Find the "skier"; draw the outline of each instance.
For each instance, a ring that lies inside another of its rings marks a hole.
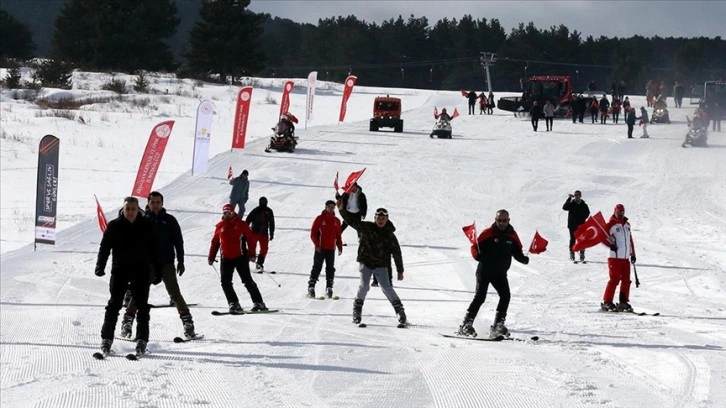
[[[245,168],[239,176],[229,180],[229,184],[233,186],[230,195],[229,204],[235,206],[239,206],[239,213],[240,218],[243,218],[245,211],[245,205],[248,200],[249,194],[249,187],[248,172]]]
[[[567,199],[562,208],[563,210],[568,212],[568,219],[567,226],[570,235],[569,246],[570,260],[575,262],[575,255],[572,248],[575,242],[575,232],[580,225],[586,221],[590,214],[589,206],[581,198],[582,194],[580,190],[575,190],[574,194],[569,194]],[[580,262],[585,262],[585,251],[581,250],[579,253]]]
[[[248,262],[249,248],[249,237],[253,235],[246,222],[239,218],[230,204],[226,204],[223,208],[222,220],[216,224],[208,256],[209,266],[214,264],[217,252],[221,249],[221,257],[220,276],[222,289],[229,305],[230,313],[243,313],[236,293],[233,287],[233,276],[235,269],[238,273],[253,302],[252,311],[263,311],[267,309],[260,292],[251,275]]]
[[[275,226],[274,213],[268,206],[268,201],[266,197],[259,197],[259,206],[253,209],[247,217],[246,221],[250,228],[252,233],[248,238],[250,253],[250,261],[256,262],[256,267],[257,273],[263,273],[264,269],[264,264],[268,250],[269,242],[274,239]],[[257,252],[257,243],[261,244],[259,254]]]
[[[184,244],[181,229],[175,217],[167,212],[163,206],[164,198],[160,192],[154,191],[148,195],[147,209],[144,216],[153,224],[155,233],[159,241],[159,254],[162,267],[162,280],[174,306],[176,307],[183,325],[185,338],[191,339],[196,337],[193,319],[188,307],[180,291],[176,273],[180,276],[185,272],[184,259]],[[136,312],[136,304],[132,299],[126,309],[122,322],[121,337],[131,338],[132,327]],[[178,265],[174,266],[175,257]]]
[[[372,275],[376,276],[384,294],[391,303],[398,318],[399,326],[407,325],[407,319],[404,308],[400,299],[389,281],[387,268],[392,255],[396,266],[398,281],[404,280],[404,270],[400,246],[395,234],[386,226],[388,219],[388,211],[384,208],[378,208],[375,213],[374,222],[365,222],[348,212],[343,204],[342,200],[338,200],[337,204],[341,217],[353,228],[359,232],[360,237],[357,260],[359,263],[360,283],[353,307],[353,323],[360,324],[362,317],[362,308],[367,294],[370,288],[370,280]]]
[[[310,236],[315,248],[313,263],[308,284],[308,297],[315,298],[315,287],[323,266],[324,261],[326,265],[326,295],[329,299],[333,297],[333,289],[335,269],[334,265],[335,259],[335,250],[337,246],[339,257],[342,253],[341,221],[335,215],[336,202],[329,200],[325,204],[325,208],[320,215],[316,217],[311,227]]]
[[[494,322],[490,329],[490,337],[509,336],[509,331],[504,325],[511,296],[507,274],[510,267],[512,258],[525,265],[529,263],[529,258],[523,254],[521,242],[513,227],[509,224],[510,218],[507,210],[501,209],[495,214],[495,222],[480,234],[475,245],[471,247],[472,255],[478,262],[476,273],[477,282],[475,295],[459,328],[458,335],[476,337],[477,334],[473,326],[474,321],[480,308],[485,301],[489,284],[493,286],[499,296]]]
[[[629,303],[630,277],[630,263],[635,264],[636,262],[635,249],[631,234],[631,227],[628,221],[628,218],[624,216],[625,210],[623,204],[617,204],[614,209],[614,214],[612,215],[605,228],[609,235],[610,251],[608,259],[609,279],[606,286],[601,307],[602,311],[609,311],[632,312],[632,308]],[[619,303],[616,306],[613,302],[615,291],[619,283],[620,287]]]
[[[139,215],[139,206],[137,197],[125,197],[120,217],[109,222],[101,240],[94,274],[100,277],[105,275],[105,269],[109,256],[113,251],[111,275],[109,285],[110,297],[107,304],[101,334],[102,340],[101,349],[104,354],[109,354],[114,338],[114,332],[126,290],[130,287],[138,312],[138,322],[136,334],[136,354],[145,354],[149,335],[149,311],[148,300],[150,275],[155,276],[152,280],[155,285],[161,282],[161,267],[159,263],[159,244],[151,222]]]

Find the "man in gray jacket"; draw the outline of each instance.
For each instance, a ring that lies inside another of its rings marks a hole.
[[[245,205],[248,200],[249,194],[249,187],[248,172],[245,168],[239,176],[229,180],[229,184],[233,186],[230,195],[229,203],[233,206],[239,206],[239,211],[236,211],[242,220],[245,212]]]

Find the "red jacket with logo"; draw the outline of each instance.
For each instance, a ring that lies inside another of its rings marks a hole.
[[[242,220],[234,213],[233,216],[226,220],[223,219],[216,224],[214,234],[212,238],[208,259],[215,260],[217,252],[221,246],[221,256],[225,259],[234,259],[249,253],[247,240],[246,237],[251,235],[251,231],[246,222]]]
[[[324,210],[321,214],[315,218],[310,231],[310,237],[315,247],[324,250],[333,250],[337,247],[341,252],[342,250],[341,221],[332,213]]]

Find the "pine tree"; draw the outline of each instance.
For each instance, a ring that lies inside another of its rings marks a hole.
[[[32,57],[36,47],[35,43],[33,42],[32,35],[27,26],[21,23],[6,11],[0,9],[0,60],[11,58],[27,59]]]

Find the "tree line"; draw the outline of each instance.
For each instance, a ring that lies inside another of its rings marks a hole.
[[[180,61],[175,59],[168,41],[177,31],[180,21],[175,0],[103,0],[67,0],[54,23],[51,58],[84,70],[134,72],[141,70],[176,72],[180,76],[230,83],[249,76],[300,78],[315,70],[321,80],[342,82],[347,75],[357,75],[359,85],[437,89],[486,89],[486,77],[481,52],[496,53],[496,59],[490,70],[492,85],[495,90],[518,91],[521,79],[534,75],[571,75],[576,90],[582,90],[593,80],[605,91],[615,82],[625,81],[627,93],[642,93],[648,80],[690,84],[726,78],[726,41],[720,38],[669,38],[633,36],[627,38],[591,37],[563,25],[540,29],[532,23],[522,23],[508,32],[497,19],[475,18],[466,14],[460,19],[443,19],[431,24],[426,17],[391,18],[379,24],[366,22],[353,16],[319,19],[317,26],[248,11],[249,0],[203,0]],[[0,57],[4,63],[9,60],[26,60],[33,56],[35,45],[28,29],[5,11],[0,11]]]

